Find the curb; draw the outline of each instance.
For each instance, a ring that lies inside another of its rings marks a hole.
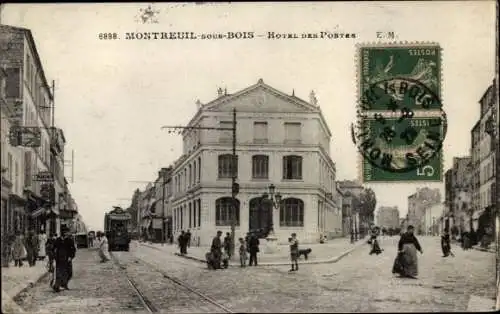
[[[16,291],[12,294],[14,295],[6,302],[12,303],[15,305],[16,309],[17,312],[21,313],[25,313],[25,311],[18,305],[16,301],[20,298],[22,294],[26,292],[31,288],[42,281],[42,280],[50,274],[47,270],[32,282],[27,283],[27,285],[19,289],[19,287],[16,287]],[[7,306],[9,306],[8,303]]]
[[[355,243],[354,246],[346,250],[339,255],[330,259],[313,261],[303,261],[299,264],[305,265],[312,264],[324,264],[335,263],[348,255],[358,248],[365,244],[364,240],[359,240],[359,243]],[[206,263],[205,259],[188,255],[182,255],[179,253],[172,253],[176,256],[183,258],[188,259],[202,263]],[[285,266],[289,265],[289,262],[272,262],[270,263],[259,263],[259,266],[266,266],[270,267],[275,266]],[[145,244],[141,244],[144,246],[158,250],[162,251],[161,249]],[[229,265],[229,267],[240,267],[237,265]]]

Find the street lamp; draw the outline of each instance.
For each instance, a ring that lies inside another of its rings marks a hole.
[[[269,226],[267,232],[268,237],[274,237],[273,209],[279,209],[281,205],[282,196],[279,192],[275,192],[276,189],[273,183],[268,187],[269,195],[268,193],[264,193],[261,198],[261,203],[272,208],[268,211],[269,217]]]

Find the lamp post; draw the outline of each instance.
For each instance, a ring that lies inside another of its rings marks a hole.
[[[268,193],[264,193],[261,197],[261,206],[266,206],[266,210],[267,208],[269,217],[268,218],[269,224],[267,232],[266,231],[267,237],[266,235],[268,253],[272,253],[275,252],[277,245],[277,237],[275,236],[274,229],[273,213],[273,209],[280,209],[281,205],[282,197],[280,193],[276,191],[276,187],[272,183],[268,188]]]

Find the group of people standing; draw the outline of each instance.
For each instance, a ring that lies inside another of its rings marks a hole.
[[[210,250],[207,254],[207,263],[209,263],[214,270],[228,267],[229,260],[232,256],[232,241],[231,234],[228,232],[225,237],[221,240],[222,231],[217,231],[217,235],[213,238]],[[240,267],[247,267],[247,261],[249,258],[249,266],[257,266],[258,263],[257,256],[260,250],[259,249],[260,242],[257,234],[248,232],[245,238],[238,238],[239,245],[238,252],[239,253]]]
[[[41,231],[38,235],[31,229],[25,236],[20,232],[16,233],[15,237],[10,241],[11,253],[11,259],[13,260],[16,267],[23,267],[23,260],[27,260],[29,266],[32,267],[36,265],[37,260],[44,260],[46,256],[46,249],[47,237],[44,231]],[[56,234],[51,236],[55,238]]]

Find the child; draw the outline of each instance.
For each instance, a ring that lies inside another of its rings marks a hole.
[[[291,268],[290,272],[297,271],[298,271],[298,258],[299,254],[298,241],[296,238],[296,233],[292,233],[290,239],[289,237],[290,250],[291,264]]]
[[[243,238],[239,238],[240,246],[239,250],[240,258],[240,266],[242,267],[246,267],[247,251],[245,240]]]
[[[228,268],[229,264],[229,254],[228,256],[227,252],[223,252],[222,255],[221,259],[222,259],[223,268],[226,269]]]

